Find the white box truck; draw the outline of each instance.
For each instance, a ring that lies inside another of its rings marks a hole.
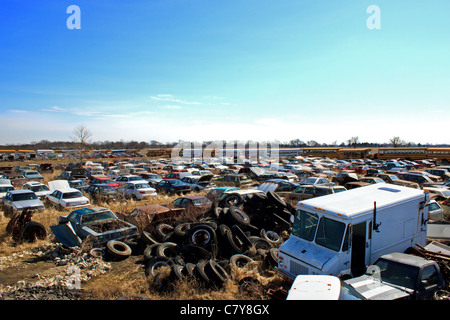
[[[423,190],[388,184],[375,184],[338,193],[314,198],[298,202],[292,230],[289,238],[278,249],[278,271],[292,280],[299,274],[316,274],[337,276],[342,278],[359,276],[378,258],[385,254],[395,252],[404,252],[417,244],[425,246],[427,239],[427,227],[429,194]]]

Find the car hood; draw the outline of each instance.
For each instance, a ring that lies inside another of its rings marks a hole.
[[[351,286],[359,293],[367,299],[370,300],[394,300],[403,298],[407,297],[411,295],[411,290],[406,289],[401,289],[391,285],[382,282],[378,279],[368,275],[364,275],[359,277],[351,279],[344,281]]]
[[[51,192],[52,192],[55,190],[60,190],[69,189],[70,187],[70,186],[67,180],[56,180],[48,182],[48,185]]]

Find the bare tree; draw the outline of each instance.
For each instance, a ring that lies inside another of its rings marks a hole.
[[[83,162],[83,157],[86,149],[91,142],[91,139],[93,135],[93,133],[83,124],[84,125],[80,125],[74,129],[72,133],[71,140],[75,143],[76,143],[79,153],[80,161],[82,165]]]
[[[389,140],[390,144],[395,148],[401,145],[404,145],[405,143],[405,141],[400,139],[400,137],[395,136]]]
[[[351,138],[347,140],[348,146],[356,147],[356,146],[359,142],[359,137],[357,136],[355,137],[351,137]]]

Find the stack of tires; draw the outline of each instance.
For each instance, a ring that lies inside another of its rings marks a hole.
[[[170,279],[174,280],[189,277],[195,277],[208,286],[220,287],[230,278],[231,268],[241,268],[254,261],[260,262],[264,268],[273,268],[277,263],[277,250],[282,241],[280,233],[285,230],[289,232],[291,227],[291,212],[285,202],[274,193],[270,192],[265,195],[250,196],[244,199],[238,195],[233,198],[226,197],[212,209],[208,215],[196,221],[184,222],[173,225],[164,222],[156,225],[154,233],[149,236],[150,242],[143,252],[146,276],[155,278],[159,276],[158,270],[162,267],[170,270]]]

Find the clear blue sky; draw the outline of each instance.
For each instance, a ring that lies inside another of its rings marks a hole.
[[[450,143],[448,131],[450,94],[450,1],[360,0],[137,0],[128,2],[115,0],[1,0],[0,8],[0,144],[42,141],[69,140],[73,128],[84,123],[94,134],[94,140],[178,141],[227,140],[314,140],[327,143],[342,142],[355,135],[363,142],[386,142],[394,136],[417,143]],[[71,4],[81,8],[81,29],[68,30],[66,20],[72,15],[65,12]],[[377,5],[381,11],[381,29],[370,30],[365,23],[372,14],[365,12],[370,5]]]

